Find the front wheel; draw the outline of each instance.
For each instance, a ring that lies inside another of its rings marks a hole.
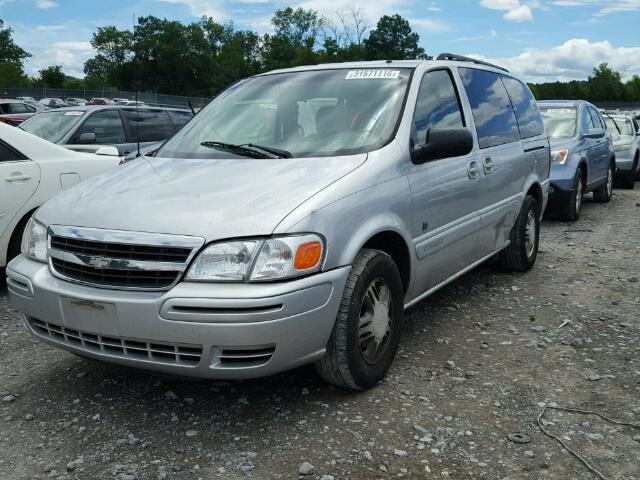
[[[607,177],[605,184],[594,191],[594,201],[601,203],[607,203],[611,200],[613,191],[613,180],[614,176],[613,165],[610,164],[608,168]]]
[[[395,356],[400,339],[403,315],[403,290],[401,278],[396,264],[388,254],[378,250],[363,249],[354,262],[345,287],[337,317],[323,358],[315,364],[320,375],[325,381],[341,387],[359,390],[370,388],[383,379]]]
[[[539,241],[539,228],[540,224],[538,203],[532,196],[527,195],[511,232],[510,239],[510,245],[501,251],[499,256],[499,260],[502,267],[510,270],[521,271],[527,271],[533,266],[537,257]]]

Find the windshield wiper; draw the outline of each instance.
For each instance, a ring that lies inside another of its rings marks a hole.
[[[214,148],[250,158],[291,158],[292,156],[290,152],[270,147],[266,147],[252,144],[251,143],[240,145],[215,141],[205,141],[200,144],[206,147]]]

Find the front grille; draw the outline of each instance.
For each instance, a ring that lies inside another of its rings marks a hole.
[[[124,259],[150,261],[175,262],[185,262],[188,258],[191,252],[190,248],[159,246],[137,245],[133,244],[111,243],[80,239],[75,239],[53,235],[51,237],[51,248],[62,251],[85,255]]]
[[[134,360],[145,360],[160,363],[187,366],[196,366],[202,358],[202,345],[181,345],[143,340],[101,335],[69,328],[42,321],[32,318],[28,318],[29,325],[37,335],[47,338],[61,344],[65,344],[89,352],[106,354],[113,356]]]
[[[55,271],[66,277],[85,283],[115,287],[145,288],[150,289],[167,288],[177,281],[180,271],[125,270],[93,268],[89,266],[65,261],[57,258],[52,258],[51,263]]]
[[[204,239],[198,237],[142,232],[135,232],[52,225],[48,231],[48,252],[51,273],[60,278],[85,284],[108,288],[139,290],[167,290],[179,281],[197,251],[204,243]]]

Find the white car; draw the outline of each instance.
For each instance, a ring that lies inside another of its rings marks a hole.
[[[0,268],[4,267],[10,259],[20,253],[20,245],[24,227],[34,211],[50,198],[88,178],[118,165],[120,159],[114,147],[103,147],[94,154],[73,152],[9,125],[0,124]]]

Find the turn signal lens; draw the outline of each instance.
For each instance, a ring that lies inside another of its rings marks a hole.
[[[294,267],[297,270],[306,270],[317,266],[321,260],[322,254],[322,244],[319,242],[309,242],[299,246],[295,254]]]

